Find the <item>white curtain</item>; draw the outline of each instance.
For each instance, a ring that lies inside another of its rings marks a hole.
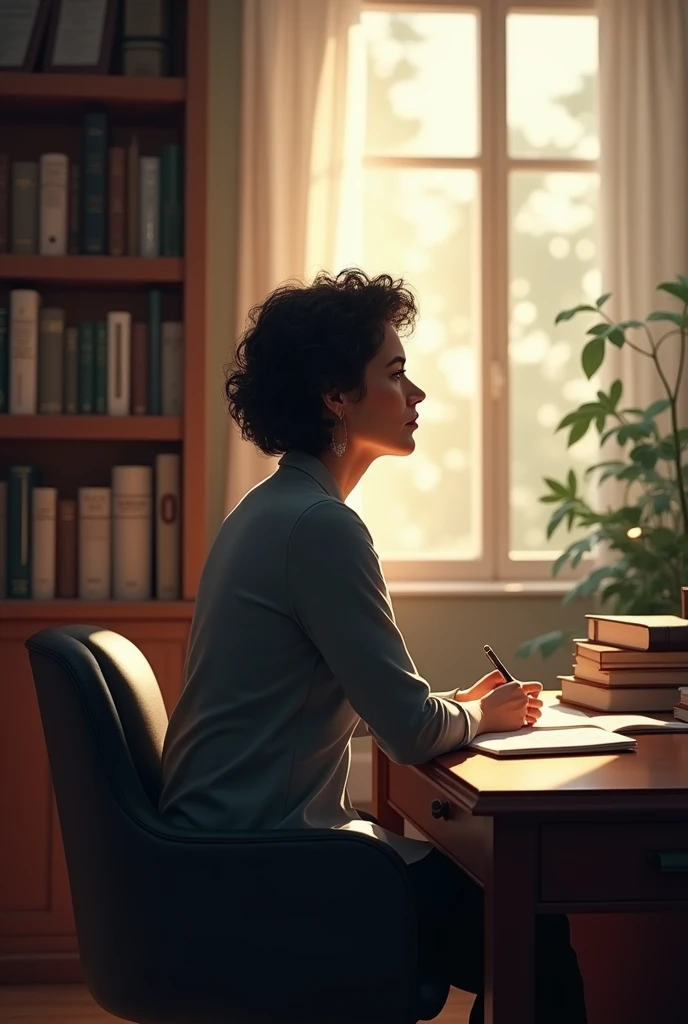
[[[652,310],[679,308],[671,296],[655,290],[658,283],[688,272],[688,117],[685,110],[688,97],[688,2],[684,0],[598,0],[600,37],[600,68],[602,267],[603,291],[614,293],[604,309],[615,319],[644,319]],[[607,384],[619,376],[625,388],[621,406],[645,406],[665,395],[653,363],[624,346],[621,352],[609,345],[603,369]],[[660,361],[671,384],[675,381],[679,350],[678,339],[670,339],[660,348]],[[681,425],[688,423],[688,390],[682,389]],[[655,339],[670,327],[659,321],[652,330]],[[639,332],[633,332],[633,340],[648,348]],[[614,457],[608,444],[604,450],[605,457]]]
[[[242,332],[249,309],[279,284],[290,278],[311,278],[321,267],[336,272],[359,250],[357,236],[363,121],[361,114],[363,72],[359,25],[362,0],[249,0],[243,5],[242,112],[239,197],[240,211],[236,337]],[[242,441],[238,428],[232,422],[228,446],[227,511],[276,468],[276,459],[262,455],[252,444]]]

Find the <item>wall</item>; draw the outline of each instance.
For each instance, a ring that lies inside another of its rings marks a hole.
[[[208,204],[208,264],[209,270],[207,375],[209,448],[208,455],[208,537],[212,540],[226,512],[224,504],[228,419],[222,396],[222,368],[229,354],[236,326],[235,283],[237,262],[239,117],[241,32],[241,0],[210,0],[210,78]],[[412,658],[433,689],[449,689],[458,685],[469,685],[490,669],[480,647],[489,642],[511,670],[522,678],[539,678],[548,686],[555,686],[556,674],[571,671],[570,649],[547,660],[514,661],[514,653],[521,641],[538,633],[569,626],[582,630],[584,606],[561,610],[561,594],[477,593],[469,589],[451,596],[404,596],[392,594],[395,613]],[[352,768],[352,798],[364,801],[368,777],[370,739],[354,739],[354,764]]]

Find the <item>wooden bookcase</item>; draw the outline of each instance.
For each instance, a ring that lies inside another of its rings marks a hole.
[[[158,677],[169,713],[179,695],[194,597],[206,552],[206,425],[205,402],[207,86],[208,62],[208,0],[178,0],[184,9],[183,75],[165,78],[127,78],[119,75],[0,73],[0,149],[14,159],[37,160],[42,152],[57,151],[77,157],[83,114],[92,109],[109,114],[112,144],[123,144],[133,128],[149,152],[168,142],[181,142],[185,156],[184,258],[73,255],[55,256],[0,254],[0,305],[6,306],[11,287],[37,288],[44,304],[65,308],[68,321],[102,318],[109,308],[129,309],[135,317],[144,318],[147,288],[161,288],[163,319],[181,319],[184,324],[184,416],[0,416],[0,479],[6,479],[7,466],[25,463],[41,466],[44,485],[57,487],[60,497],[75,497],[78,485],[109,486],[111,465],[126,463],[152,463],[157,452],[178,452],[182,458],[182,595],[179,601],[124,602],[0,600],[0,836],[0,983],[78,981],[81,977],[63,849],[35,692],[24,642],[33,632],[51,625],[83,622],[117,630],[143,649]]]

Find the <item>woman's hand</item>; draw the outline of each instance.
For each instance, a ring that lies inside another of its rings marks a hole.
[[[516,681],[505,683],[500,673],[494,672],[483,678],[470,692],[480,686],[485,686],[488,678],[494,676],[499,678],[480,699],[482,717],[477,733],[514,731],[525,726],[532,726],[541,717],[542,701],[538,698],[543,686],[537,681],[522,682]]]
[[[459,702],[465,702],[478,700],[485,696],[497,687],[505,683],[504,678],[499,671],[493,670],[485,675],[477,682],[472,686],[466,690],[458,690],[454,699]]]

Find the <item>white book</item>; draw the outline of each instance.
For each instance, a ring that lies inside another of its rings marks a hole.
[[[78,597],[83,600],[108,600],[111,595],[111,538],[112,534],[111,491],[109,487],[81,487],[78,491]]]
[[[37,414],[37,387],[38,333],[40,298],[39,294],[36,290],[15,289],[10,291],[9,396],[9,413],[22,415]]]
[[[40,157],[39,172],[40,199],[39,204],[39,253],[46,255],[65,255],[67,251],[68,195],[69,161],[65,154],[45,153]]]
[[[8,542],[7,531],[7,502],[8,488],[7,481],[0,481],[0,599],[7,597],[7,546]]]
[[[56,529],[57,507],[57,489],[53,487],[33,487],[32,492],[32,532],[31,541],[32,547],[31,570],[31,595],[33,600],[50,600],[55,597],[56,575]]]
[[[181,456],[174,453],[163,453],[156,456],[155,472],[156,480],[156,584],[155,597],[164,600],[179,600],[180,592],[181,488]]]
[[[140,255],[147,257],[158,257],[160,252],[160,157],[140,157],[139,168],[140,178],[139,201],[140,227]]]
[[[183,323],[176,321],[164,321],[161,325],[161,407],[162,415],[169,416],[181,416],[183,411]]]
[[[131,350],[131,313],[124,311],[112,311],[107,313],[107,414],[118,416],[125,416],[130,414],[130,372]]]
[[[113,522],[113,596],[115,600],[149,600],[152,595],[152,535],[153,513],[153,472],[150,466],[122,466],[112,466]]]

